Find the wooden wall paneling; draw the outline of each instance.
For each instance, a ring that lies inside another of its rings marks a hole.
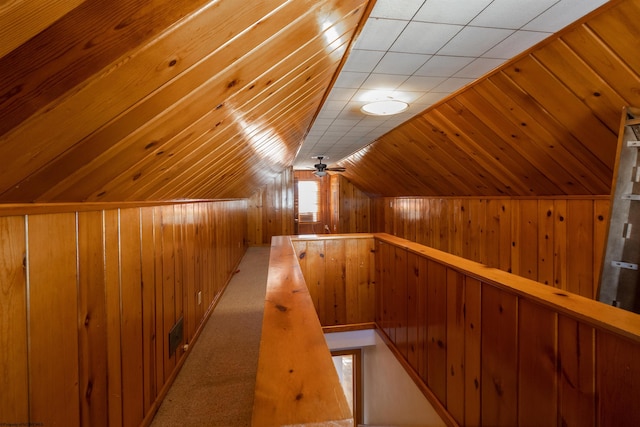
[[[591,68],[568,46],[560,40],[555,43],[550,43],[535,52],[531,55],[568,87],[577,97],[581,99],[608,128],[617,133],[620,120],[620,106],[629,104],[617,93]]]
[[[395,279],[395,261],[394,246],[386,244],[379,244],[380,255],[380,259],[379,263],[382,267],[382,275],[381,273],[382,282],[380,287],[381,291],[377,296],[380,300],[380,323],[387,336],[391,339],[394,337],[393,320],[393,283]]]
[[[469,242],[470,227],[468,203],[468,199],[455,199],[452,201],[451,222],[452,227],[451,238],[451,253],[458,256],[464,257],[465,252],[469,252],[468,248]]]
[[[554,118],[564,125],[586,148],[598,157],[609,167],[613,168],[615,153],[615,146],[617,139],[614,133],[598,120],[587,120],[594,115],[589,109],[546,69],[532,57],[523,57],[512,66],[504,68],[503,72],[532,97],[544,108],[553,112]]]
[[[485,256],[485,262],[487,266],[499,268],[500,264],[501,236],[501,232],[500,228],[502,219],[501,212],[502,199],[488,199],[486,207],[486,226],[485,233],[486,239],[483,243]],[[510,251],[510,243],[508,248]]]
[[[593,233],[594,229],[593,222],[593,201],[589,200],[569,200],[567,203],[567,263],[568,291],[590,298],[594,298],[593,256],[594,258],[593,250],[583,250],[586,248],[593,248]]]
[[[446,354],[447,361],[446,370],[446,409],[456,420],[461,425],[465,425],[465,349],[465,331],[466,327],[465,310],[465,277],[460,273],[452,269],[447,269],[446,274]]]
[[[178,351],[169,355],[169,347],[168,334],[176,322],[178,317],[178,309],[176,306],[176,289],[175,252],[176,248],[175,241],[175,231],[174,229],[176,220],[173,206],[165,206],[161,208],[162,212],[161,223],[162,257],[162,299],[163,339],[164,377],[166,382],[176,365],[176,360],[178,355]]]
[[[375,266],[375,247],[373,239],[358,239],[358,252],[363,257],[359,264],[357,284],[358,290],[358,312],[357,316],[360,322],[373,322],[375,318],[376,277]]]
[[[633,55],[622,50],[619,54],[600,39],[598,34],[592,31],[588,23],[574,29],[573,31],[563,34],[560,38],[568,45],[599,75],[621,96],[625,99],[627,105],[639,105],[640,97],[635,90],[640,82],[640,75],[638,75],[638,69],[634,70],[630,69],[625,60]],[[609,30],[611,34],[607,37],[610,41],[615,33],[624,33],[629,30],[628,37],[637,37],[638,29],[633,29],[627,24],[613,30]],[[613,122],[612,132],[617,133],[618,123]],[[633,50],[631,43],[617,42],[619,48],[623,43]],[[604,34],[608,33],[600,27],[600,31]],[[629,8],[637,10],[637,6]],[[602,140],[608,143],[610,140]]]
[[[486,265],[486,255],[485,251],[486,247],[484,243],[486,240],[486,224],[487,216],[486,211],[487,201],[484,199],[471,199],[470,204],[470,223],[471,227],[470,232],[471,247],[473,250],[471,258]]]
[[[554,270],[554,251],[555,247],[554,238],[554,201],[549,199],[540,199],[538,202],[538,217],[537,246],[538,250],[537,258],[538,262],[537,267],[537,281],[544,284],[553,286]]]
[[[105,291],[105,250],[103,228],[103,211],[77,212],[78,282],[79,302],[78,313],[79,335],[79,361],[80,371],[79,376],[81,425],[106,426],[108,420],[105,416],[108,412],[107,353],[107,321]]]
[[[427,314],[427,384],[441,402],[446,406],[447,396],[447,330],[447,270],[445,265],[429,260],[427,270],[428,279]]]
[[[333,239],[325,241],[325,279],[324,294],[326,302],[325,309],[325,318],[328,322],[328,325],[337,325],[346,323],[346,269],[345,262],[346,254],[345,241],[341,239],[334,240]]]
[[[595,359],[595,332],[593,328],[580,323],[563,315],[558,315],[558,322],[558,415],[558,424],[564,426],[580,426],[589,427],[597,425],[596,420]]]
[[[302,253],[299,254],[299,260],[305,262],[306,266],[305,275],[310,294],[316,310],[319,315],[321,324],[326,327],[329,323],[325,315],[327,310],[326,307],[328,303],[325,296],[326,277],[325,260],[325,241],[308,241],[306,247],[306,254],[303,261],[300,258]]]
[[[140,255],[142,290],[142,340],[143,362],[143,381],[144,413],[147,414],[155,400],[159,391],[157,386],[156,369],[157,357],[156,359],[157,340],[161,338],[156,336],[157,326],[156,287],[157,281],[155,276],[156,270],[156,264],[154,236],[154,207],[141,208],[140,215]]]
[[[194,239],[193,205],[182,205],[181,210],[182,226],[181,241],[182,253],[183,291],[184,336],[184,341],[185,345],[191,343],[196,328],[195,317],[195,308],[197,304],[197,297],[195,289],[194,272],[194,262],[195,258],[193,245]]]
[[[120,209],[120,241],[121,333],[122,375],[123,425],[139,425],[144,418],[143,391],[143,328],[141,266],[140,217],[140,209],[136,208]]]
[[[596,154],[584,148],[578,137],[560,121],[554,119],[544,107],[513,80],[503,73],[495,73],[487,79],[496,88],[490,87],[489,93],[496,95],[505,93],[505,97],[495,104],[501,103],[509,106],[510,110],[517,108],[521,111],[522,123],[526,123],[528,131],[534,129],[542,141],[554,141],[554,148],[560,144],[584,165],[584,172],[580,174],[580,179],[584,180],[585,184],[589,182],[593,194],[599,194],[608,193],[611,184],[612,164],[608,164]]]
[[[123,412],[122,365],[121,352],[122,348],[121,335],[121,313],[120,306],[121,298],[120,275],[120,253],[119,209],[104,211],[105,276],[105,292],[107,323],[106,329],[107,335],[108,413],[108,426],[113,427],[123,426]],[[160,384],[164,384],[161,377]]]
[[[482,367],[481,397],[482,407],[482,425],[501,426],[512,426],[517,425],[517,400],[518,384],[517,380],[518,356],[517,350],[518,342],[518,301],[516,296],[500,290],[490,285],[482,284],[482,312],[481,317],[482,329],[481,333],[482,337],[481,349]]]
[[[175,317],[176,323],[181,317],[183,320],[183,338],[176,351],[176,364],[185,354],[184,345],[188,336],[186,335],[185,312],[185,302],[184,263],[184,242],[183,238],[184,230],[184,221],[183,212],[180,205],[173,206],[174,214],[174,225],[173,236],[175,248],[174,250],[175,286]],[[226,250],[222,251],[222,255],[230,258],[229,247],[225,247]],[[226,274],[223,279],[229,278],[231,273],[230,269],[223,270]],[[230,227],[219,227],[220,229],[229,230]],[[222,223],[227,223],[228,218],[224,218]]]
[[[598,405],[597,419],[598,425],[607,426],[630,425],[628,426],[640,425],[640,408],[636,405],[629,405],[629,396],[638,396],[640,392],[640,369],[638,365],[640,358],[640,346],[621,337],[614,336],[606,332],[596,331],[596,356],[597,360],[596,369]]]
[[[349,324],[360,323],[359,319],[359,315],[361,303],[359,296],[360,287],[359,272],[361,265],[360,260],[362,256],[359,250],[358,239],[349,239],[344,242],[344,271],[343,271],[345,287],[345,299],[344,304],[345,314],[344,323]]]
[[[525,299],[520,299],[518,306],[518,388],[517,396],[518,404],[518,426],[557,426],[558,401],[557,361],[557,313]]]
[[[553,282],[555,287],[566,290],[568,289],[567,278],[567,242],[568,238],[567,233],[567,224],[566,220],[567,210],[567,200],[554,200],[554,280]]]
[[[395,272],[392,281],[392,314],[391,319],[393,323],[392,328],[392,338],[395,344],[405,359],[406,360],[408,356],[408,319],[407,296],[407,282],[408,278],[407,269],[407,259],[408,253],[406,249],[394,247],[394,266]]]
[[[407,360],[409,364],[416,373],[419,373],[419,369],[418,358],[421,351],[418,334],[419,328],[419,292],[418,287],[420,286],[419,275],[420,277],[419,261],[420,257],[416,254],[408,251],[407,256],[407,350]]]
[[[5,391],[0,396],[0,414],[2,414],[2,421],[11,424],[23,423],[29,420],[29,380],[28,347],[27,288],[26,274],[27,270],[25,222],[24,216],[13,216],[9,217],[0,217],[0,295],[0,346],[3,350],[0,354],[0,389]]]
[[[428,382],[428,366],[429,362],[428,358],[429,334],[429,281],[428,283],[429,275],[428,271],[429,267],[429,262],[427,258],[423,257],[418,257],[417,300],[417,355],[417,361],[418,365],[417,372],[426,385]]]
[[[541,177],[539,171],[530,171],[530,166],[522,170],[522,166],[525,162],[521,155],[507,141],[503,141],[483,120],[475,115],[476,111],[469,110],[473,105],[469,102],[463,104],[458,100],[454,99],[439,106],[436,111],[440,114],[440,119],[449,121],[449,126],[453,127],[453,132],[461,135],[456,141],[479,155],[475,158],[483,168],[481,173],[485,180],[491,180],[492,184],[484,194],[489,195],[509,195],[518,194],[523,195],[536,194],[535,191],[546,187],[543,183],[549,184],[549,179]],[[535,185],[533,179],[540,177],[540,184]],[[453,193],[457,196],[470,195],[475,193],[459,194]],[[525,175],[525,171],[532,172],[531,176]],[[450,118],[444,119],[447,115]]]
[[[468,108],[472,114],[484,124],[487,128],[480,128],[479,132],[486,137],[497,139],[498,144],[513,160],[519,171],[524,172],[523,181],[527,180],[532,191],[531,195],[582,193],[586,191],[585,187],[567,171],[564,165],[558,164],[556,159],[545,145],[529,138],[521,129],[522,125],[517,125],[508,120],[504,120],[504,115],[500,109],[493,106],[490,100],[481,95],[472,87],[455,98]],[[554,176],[553,182],[547,177]]]
[[[167,380],[165,373],[169,368],[164,365],[167,365],[166,355],[168,351],[168,338],[165,332],[164,287],[164,268],[165,258],[163,229],[164,213],[162,207],[153,207],[153,215],[155,266],[155,305],[156,309],[155,326],[156,347],[155,351],[156,365],[156,385],[158,394],[161,391]]]
[[[593,274],[594,282],[593,289],[594,293],[593,298],[595,299],[599,293],[600,280],[603,260],[605,255],[606,239],[608,231],[610,211],[610,200],[594,200],[594,216],[593,263]]]
[[[0,51],[0,57],[4,56],[45,29],[67,13],[85,1],[83,0],[65,0],[51,1],[39,0],[41,1],[23,2],[12,2],[5,4],[0,12],[0,37],[3,41]]]
[[[29,335],[30,419],[35,421],[53,425],[80,426],[78,344],[78,300],[77,277],[76,218],[74,213],[37,215],[28,217],[28,267]],[[55,248],[49,243],[56,242]]]
[[[519,205],[520,211],[519,216],[518,239],[519,242],[516,248],[519,254],[519,275],[534,280],[538,280],[538,259],[539,255],[538,246],[538,200],[520,200]]]
[[[504,118],[511,121],[530,144],[533,143],[538,149],[548,153],[563,168],[570,172],[574,181],[580,181],[588,190],[588,194],[604,194],[609,192],[610,180],[607,176],[610,172],[599,159],[585,150],[573,150],[571,144],[575,139],[564,129],[558,123],[551,120],[545,111],[522,91],[503,75],[496,74],[474,86],[475,90],[485,98],[491,101],[492,106],[502,112]],[[548,43],[547,47],[556,45]]]
[[[464,286],[464,318],[465,322],[464,329],[464,426],[474,427],[482,425],[481,418],[481,393],[482,371],[481,338],[482,325],[481,316],[482,307],[481,290],[483,286],[479,280],[466,276]]]
[[[604,44],[608,46],[621,57],[628,66],[637,73],[640,73],[640,59],[635,55],[633,55],[633,40],[637,40],[639,35],[638,30],[637,23],[633,17],[640,15],[640,6],[635,1],[621,2],[614,8],[589,20],[587,26]]]

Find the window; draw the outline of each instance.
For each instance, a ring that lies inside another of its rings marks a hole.
[[[302,181],[302,180],[298,182],[298,212],[299,222],[305,223],[318,222],[320,203],[319,181]]]

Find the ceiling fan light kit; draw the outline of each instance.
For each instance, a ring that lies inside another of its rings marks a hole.
[[[341,167],[329,168],[324,162],[323,164],[322,160],[327,157],[321,156],[317,156],[312,158],[318,159],[318,163],[314,165],[315,170],[314,175],[318,177],[323,177],[327,175],[327,171],[345,172],[345,168]]]

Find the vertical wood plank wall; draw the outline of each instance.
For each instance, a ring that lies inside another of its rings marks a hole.
[[[493,198],[380,198],[372,200],[372,232],[384,232],[549,285],[591,298],[596,296],[609,216],[609,196],[597,197],[590,196],[583,198],[550,198],[528,199]]]
[[[637,315],[590,300],[545,287],[530,281],[454,257],[394,238],[379,238],[376,234],[376,321],[399,358],[432,398],[436,398],[460,426],[640,426],[640,409],[636,401],[640,391],[640,330]],[[613,330],[608,321],[620,328]]]
[[[180,317],[184,318],[184,344],[191,343],[245,251],[247,201],[221,201],[86,211],[0,216],[0,388],[0,424],[40,423],[47,426],[138,426],[153,412],[185,355],[182,344],[173,356],[168,354],[168,332]]]
[[[249,199],[247,208],[248,224],[248,231],[247,236],[249,245],[256,246],[271,245],[271,237],[278,235],[294,235],[294,187],[293,170],[289,168],[279,175],[270,183],[264,186]]]
[[[371,199],[348,180],[338,173],[331,176],[331,181],[330,185],[331,189],[330,205],[331,217],[331,227],[332,233],[344,234],[347,233],[369,233],[371,230]]]
[[[292,239],[293,246],[312,300],[322,326],[349,325],[374,322],[374,312],[375,289],[374,278],[374,244],[372,235],[361,235],[357,236],[335,236],[324,238],[309,238],[297,237]]]

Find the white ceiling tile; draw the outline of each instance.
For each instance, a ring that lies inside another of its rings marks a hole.
[[[509,59],[528,49],[549,36],[550,34],[546,33],[529,31],[516,31],[516,32],[485,53],[483,56],[489,58],[494,58]]]
[[[453,77],[448,79],[436,88],[435,87],[434,91],[447,92],[453,92],[459,89],[469,83],[473,82],[476,79],[468,78],[461,78]]]
[[[331,99],[324,102],[323,109],[330,110],[336,110],[340,111],[346,106],[347,102],[348,101],[340,101]]]
[[[562,0],[523,27],[523,29],[534,31],[552,32],[556,32],[607,2],[607,0]]]
[[[447,78],[443,77],[414,76],[410,76],[401,86],[398,87],[398,91],[416,92],[418,91],[425,92],[430,90],[434,88],[443,82]]]
[[[354,72],[343,71],[339,75],[335,82],[334,87],[341,88],[359,88],[362,84],[368,77],[369,73],[358,72]]]
[[[415,16],[414,20],[419,21],[445,23],[466,25],[491,3],[492,0],[428,0]]]
[[[479,56],[499,43],[513,33],[513,30],[473,27],[466,27],[456,35],[447,45],[443,47],[439,54],[455,56],[465,56],[470,57]]]
[[[411,22],[393,44],[390,50],[397,52],[424,54],[433,54],[437,52],[464,27],[457,25],[418,22]]]
[[[411,75],[425,63],[430,57],[430,55],[411,54],[407,53],[387,52],[382,59],[374,69],[374,73],[390,74]]]
[[[331,91],[329,96],[331,100],[347,101],[351,99],[358,90],[354,88],[340,88],[334,87]]]
[[[496,68],[505,62],[505,61],[501,59],[485,58],[478,58],[472,62],[467,66],[454,75],[454,77],[473,78],[478,78],[486,74],[490,71]]]
[[[407,76],[386,74],[371,74],[365,81],[361,86],[364,89],[370,89],[393,90],[400,86],[407,78]]]
[[[421,76],[440,77],[447,77],[454,74],[474,60],[474,58],[470,57],[435,55],[414,74]]]
[[[384,51],[365,50],[359,49],[353,49],[350,53],[348,58],[343,68],[343,71],[370,72],[378,63],[381,60],[385,53]]]
[[[367,22],[357,39],[354,45],[354,49],[375,50],[384,51],[388,50],[398,36],[404,29],[408,21],[374,18],[369,18]]]
[[[377,0],[375,5],[370,15],[372,17],[396,19],[406,20],[410,20],[423,4],[426,0]]]
[[[475,26],[498,28],[519,29],[530,21],[534,19],[549,8],[559,0],[538,0],[532,1],[500,0],[495,0],[474,19],[469,24]]]

